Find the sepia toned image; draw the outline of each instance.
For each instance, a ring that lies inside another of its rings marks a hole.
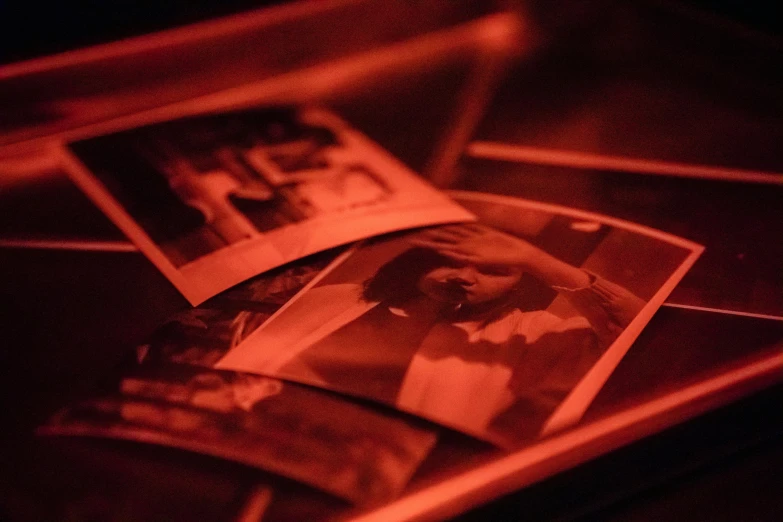
[[[479,223],[430,228],[370,242],[342,256],[253,333],[216,363],[216,367],[279,377],[371,399],[423,417],[508,449],[576,423],[643,327],[703,249],[694,243],[649,229],[599,215],[515,199],[480,194],[456,193],[456,200],[479,217]]]
[[[126,371],[98,393],[65,409],[38,430],[41,435],[71,435],[117,438],[174,447],[236,461],[299,481],[358,505],[369,505],[396,499],[435,444],[438,436],[434,430],[395,414],[367,408],[324,392],[266,377],[180,365],[144,365]]]
[[[381,233],[425,225],[469,220],[473,217],[440,194],[387,153],[332,114],[322,109],[278,107],[179,119],[69,143],[63,150],[64,162],[75,181],[194,305],[256,274],[313,253]]]

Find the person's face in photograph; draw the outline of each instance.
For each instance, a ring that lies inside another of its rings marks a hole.
[[[425,295],[436,301],[448,304],[469,304],[473,305],[493,301],[506,295],[514,289],[520,281],[523,272],[516,267],[494,266],[480,266],[469,264],[454,263],[448,266],[443,266],[432,269],[420,278],[417,287]]]

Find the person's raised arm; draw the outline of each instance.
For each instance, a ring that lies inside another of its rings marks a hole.
[[[573,288],[581,288],[589,285],[590,277],[586,272],[556,258],[528,242],[520,238],[480,224],[467,224],[441,227],[426,231],[417,238],[410,240],[415,245],[430,248],[447,257],[456,261],[483,266],[513,266],[524,270],[552,287]]]
[[[480,224],[469,224],[440,227],[426,231],[410,242],[416,245],[429,248],[457,262],[473,264],[480,266],[513,266],[522,269],[565,295],[580,313],[586,317],[597,334],[604,340],[609,341],[622,331],[643,307],[645,302],[624,288],[556,258],[539,248],[520,238]]]

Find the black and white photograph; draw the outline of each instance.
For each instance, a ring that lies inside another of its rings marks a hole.
[[[275,314],[217,362],[215,367],[278,377],[370,399],[422,417],[505,448],[513,448],[576,423],[646,323],[703,250],[695,243],[613,218],[540,203],[478,193],[453,193],[457,201],[479,217],[479,222],[428,228],[371,241],[341,256]]]
[[[328,393],[266,377],[180,365],[141,365],[124,372],[93,395],[63,410],[37,431],[41,435],[108,437],[173,447],[236,461],[304,483],[358,505],[370,505],[391,500],[400,495],[413,474],[438,440],[436,431],[420,422],[389,412],[371,409]]]
[[[136,348],[137,360],[149,365],[161,363],[187,364],[210,367],[265,322],[289,300],[318,275],[343,250],[339,248],[312,255],[271,270],[243,282],[196,307],[189,307],[172,315]]]
[[[182,118],[68,143],[62,150],[67,170],[77,184],[152,261],[194,305],[250,277],[309,254],[382,233],[425,225],[472,220],[472,216],[426,183],[396,159],[327,110],[314,108],[277,107]]]

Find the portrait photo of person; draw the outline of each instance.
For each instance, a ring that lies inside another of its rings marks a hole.
[[[475,202],[459,201],[482,219],[478,222],[429,228],[369,243],[344,256],[279,312],[217,363],[217,367],[272,375],[375,400],[504,447],[511,447],[535,438],[573,418],[573,412],[557,413],[580,383],[620,339],[625,351],[632,341],[629,328],[649,319],[650,308],[682,264],[692,262],[695,249],[690,245],[603,222],[598,217],[525,207],[522,201],[479,197]]]

